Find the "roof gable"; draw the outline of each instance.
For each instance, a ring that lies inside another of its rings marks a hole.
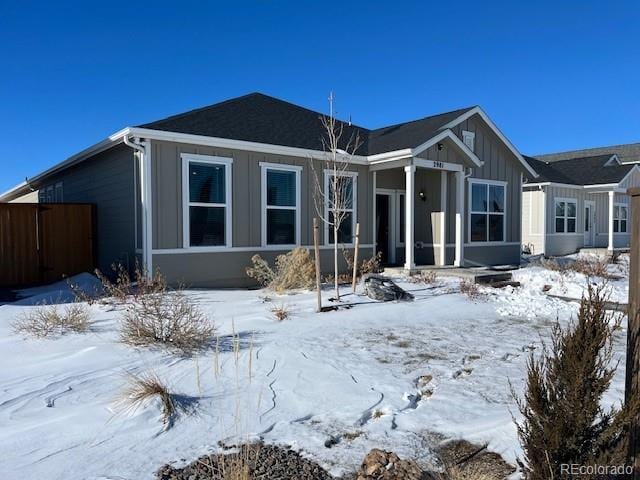
[[[524,157],[529,164],[539,173],[538,181],[578,185],[593,185],[617,183],[621,182],[634,166],[630,164],[620,164],[612,161],[612,155],[608,153],[594,156],[573,158],[549,162],[533,157]]]

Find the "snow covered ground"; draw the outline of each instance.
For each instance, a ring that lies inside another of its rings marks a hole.
[[[552,285],[551,293],[578,298],[587,282],[580,274],[561,274],[532,265],[514,273],[522,288],[483,289],[483,297],[473,300],[457,292],[457,279],[441,279],[436,286],[399,283],[415,295],[415,302],[378,304],[363,296],[345,295],[343,301],[356,304],[353,308],[321,314],[314,313],[315,293],[307,292],[281,296],[265,291],[194,290],[187,292],[213,319],[220,335],[219,352],[212,350],[188,359],[161,349],[132,348],[118,342],[120,311],[97,305],[90,306],[94,321],[90,332],[51,339],[27,339],[13,332],[9,323],[36,302],[70,298],[64,284],[26,293],[37,296],[0,307],[0,474],[3,479],[45,478],[86,479],[150,479],[163,463],[188,461],[217,448],[219,441],[231,442],[261,436],[268,442],[293,445],[338,474],[355,468],[372,447],[386,448],[428,464],[432,461],[431,450],[439,435],[487,443],[512,463],[520,453],[511,413],[517,413],[509,392],[509,380],[521,392],[526,359],[530,349],[538,349],[557,317],[564,324],[577,310],[577,305],[548,297],[542,293],[542,285]],[[125,385],[125,373],[156,372],[188,406],[168,431],[162,427],[159,405],[154,403],[134,412],[121,411],[116,400]],[[624,360],[605,401],[616,402],[623,398]],[[628,288],[626,279],[611,282],[612,299],[625,300]],[[277,323],[269,310],[284,304],[293,311],[291,318]],[[416,382],[419,376],[433,376],[427,387],[432,393],[418,400]],[[618,334],[615,356],[623,361],[626,326]],[[79,279],[85,288],[91,288],[90,276]]]

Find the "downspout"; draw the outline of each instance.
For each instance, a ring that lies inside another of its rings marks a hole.
[[[140,183],[142,219],[143,274],[149,278],[153,277],[152,250],[152,217],[151,194],[150,184],[151,176],[151,169],[150,152],[148,148],[148,142],[142,142],[139,138],[131,139],[126,135],[122,137],[124,144],[134,149],[139,159]]]

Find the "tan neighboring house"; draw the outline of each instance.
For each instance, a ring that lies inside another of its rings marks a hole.
[[[522,235],[524,248],[534,254],[563,255],[574,253],[584,248],[605,248],[609,251],[628,248],[630,241],[630,200],[626,192],[628,188],[640,186],[640,144],[630,144],[524,158],[540,176],[523,185],[522,222]]]
[[[148,270],[159,269],[170,281],[196,286],[237,286],[249,284],[244,270],[255,252],[269,260],[297,246],[312,247],[314,210],[312,161],[325,189],[331,172],[325,169],[320,113],[263,94],[255,93],[146,124],[124,129],[1,195],[0,201],[19,201],[37,190],[40,202],[92,203],[96,205],[99,268],[107,270],[114,261],[131,267],[137,257]],[[537,174],[480,107],[475,106],[373,130],[343,122],[344,138],[357,134],[362,141],[345,174],[351,193],[346,219],[339,233],[339,241],[345,249],[352,248],[356,222],[360,223],[362,256],[367,257],[379,250],[386,265],[400,265],[411,271],[418,265],[450,265],[463,266],[519,264],[522,243],[521,224],[523,178],[535,178]],[[332,233],[326,226],[322,234],[322,266],[330,272]]]

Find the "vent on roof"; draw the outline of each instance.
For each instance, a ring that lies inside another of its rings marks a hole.
[[[476,133],[464,130],[462,132],[462,136],[464,144],[473,152],[475,149],[475,134]]]

